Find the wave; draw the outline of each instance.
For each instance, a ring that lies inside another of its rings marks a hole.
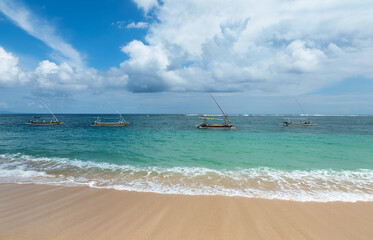
[[[202,116],[207,117],[211,117],[224,116],[221,114],[204,114]]]
[[[300,201],[315,201],[319,202],[340,201],[348,202],[365,201],[373,201],[373,170],[366,169],[350,170],[313,169],[308,171],[302,170],[295,170],[287,171],[264,167],[228,170],[219,170],[200,167],[173,167],[169,168],[151,167],[144,167],[76,160],[65,158],[58,158],[36,157],[20,154],[0,154],[0,182],[37,183],[72,186],[77,185],[85,185],[97,188],[110,188],[120,190],[169,194],[204,195],[216,195]]]

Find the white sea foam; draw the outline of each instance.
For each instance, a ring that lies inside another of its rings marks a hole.
[[[358,201],[373,201],[373,170],[364,169],[352,170],[342,170],[338,171],[325,169],[318,169],[306,171],[302,170],[286,171],[263,167],[245,169],[221,170],[197,167],[174,167],[170,168],[150,167],[139,167],[128,165],[122,165],[75,160],[64,158],[57,158],[35,157],[19,154],[1,154],[0,159],[0,182],[24,182],[43,183],[59,185],[86,185],[91,187],[144,192],[151,192],[167,194],[210,195],[239,196],[244,197],[301,201],[316,201],[320,202],[337,201],[353,202]]]
[[[222,114],[203,114],[204,117],[211,117],[224,116]]]

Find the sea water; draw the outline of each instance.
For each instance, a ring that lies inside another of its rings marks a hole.
[[[97,115],[56,115],[64,124],[49,126],[38,126],[24,124],[32,119],[32,115],[0,115],[0,182],[35,183],[74,186],[85,185],[92,187],[169,194],[208,195],[217,195],[301,201],[345,201],[349,202],[362,201],[373,201],[373,116],[313,116],[308,118],[318,126],[282,126],[281,122],[289,116],[275,116],[237,115],[229,117],[236,129],[200,129],[196,127],[201,121],[196,114],[184,115],[126,115],[129,125],[122,127],[89,127]],[[114,115],[98,115],[105,118],[118,118]],[[46,115],[41,118],[49,119]]]

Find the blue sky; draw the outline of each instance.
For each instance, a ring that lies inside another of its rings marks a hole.
[[[42,97],[55,112],[66,113],[105,113],[114,111],[104,102],[105,97],[120,111],[126,113],[215,113],[219,111],[206,93],[213,92],[225,111],[231,113],[296,113],[301,113],[294,100],[295,95],[307,113],[315,114],[373,114],[373,28],[373,3],[363,0],[350,1],[346,0],[311,1],[303,0],[269,0],[201,1],[116,0],[98,1],[0,0],[0,112],[47,112],[38,103],[35,97]]]

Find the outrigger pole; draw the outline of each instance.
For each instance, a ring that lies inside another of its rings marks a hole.
[[[230,122],[226,115],[223,111],[222,109],[215,99],[209,91],[209,94],[212,98],[219,108],[220,110],[223,114],[226,120],[226,122],[227,120],[230,125]]]
[[[307,116],[304,111],[302,107],[295,96],[294,97],[294,98],[298,106],[302,112],[304,117],[305,117],[306,120],[307,118]]]
[[[41,99],[42,98],[37,97],[37,98],[42,105],[52,114],[53,117],[53,121],[54,119],[57,123],[58,121],[58,120],[56,116],[54,114],[49,108]]]
[[[108,100],[105,96],[103,96],[105,100],[111,107],[120,117],[120,121],[125,121],[122,115],[121,116],[121,112],[120,114],[119,111],[117,111],[114,107]]]

